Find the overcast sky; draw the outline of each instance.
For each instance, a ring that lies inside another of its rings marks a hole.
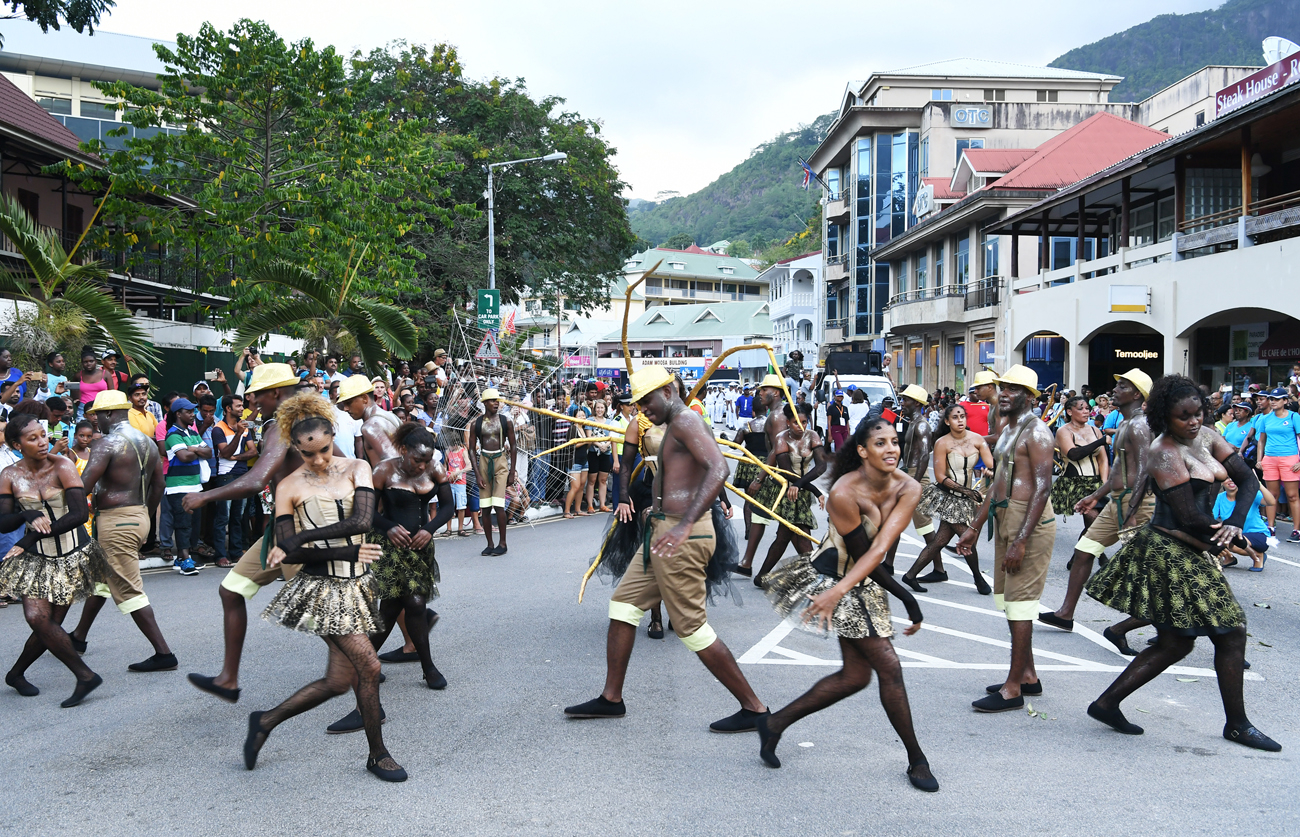
[[[702,1],[461,0],[382,0],[366,3],[325,0],[224,0],[220,4],[164,0],[121,0],[101,29],[169,40],[178,32],[194,32],[205,19],[223,28],[240,17],[262,18],[285,37],[366,50],[396,40],[455,43],[470,77],[524,77],[533,94],[563,96],[572,110],[603,123],[605,135],[618,151],[616,162],[631,196],[652,199],[663,190],[691,193],[745,159],[752,147],[835,108],[847,80],[865,78],[869,73],[957,57],[980,57],[1042,65],[1064,52],[1167,12],[1186,12],[1216,7],[1220,0],[1090,0],[1084,4],[1013,0],[977,4],[966,0],[865,0],[809,6],[792,0]]]

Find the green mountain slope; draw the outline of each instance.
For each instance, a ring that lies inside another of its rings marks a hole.
[[[698,244],[707,245],[720,240],[770,241],[787,238],[804,230],[809,217],[817,213],[822,190],[814,181],[806,192],[801,188],[802,174],[798,158],[807,158],[825,136],[836,114],[826,114],[809,125],[781,135],[755,149],[750,157],[703,189],[691,194],[657,203],[646,201],[628,207],[632,230],[641,238],[659,245],[676,233],[687,233]]]
[[[1111,92],[1109,101],[1139,101],[1206,65],[1216,64],[1258,66],[1263,64],[1261,42],[1265,37],[1276,35],[1300,42],[1300,0],[1230,0],[1219,7],[1202,12],[1160,15],[1147,22],[1065,53],[1048,66],[1096,72],[1107,72],[1125,76],[1124,81]]]

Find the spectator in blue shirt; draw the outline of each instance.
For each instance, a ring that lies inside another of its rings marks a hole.
[[[753,418],[753,402],[752,387],[746,383],[743,389],[743,394],[736,399],[736,404],[737,418],[742,419]]]
[[[1270,411],[1256,417],[1254,427],[1257,436],[1260,453],[1259,461],[1264,480],[1270,492],[1280,499],[1284,490],[1291,514],[1293,529],[1288,539],[1289,543],[1300,543],[1300,443],[1296,442],[1300,430],[1300,415],[1287,409],[1288,390],[1279,387],[1267,392]],[[1269,509],[1269,529],[1274,532],[1276,506]]]
[[[1270,531],[1261,514],[1261,508],[1267,508],[1270,514],[1275,509],[1276,501],[1273,494],[1262,487],[1257,493],[1255,501],[1249,510],[1242,528],[1243,535],[1256,553],[1251,571],[1262,572],[1265,564]],[[1233,481],[1229,479],[1223,482],[1223,491],[1216,500],[1213,511],[1214,517],[1220,520],[1226,520],[1232,515],[1237,494],[1237,487]],[[1238,564],[1235,555],[1244,555],[1248,554],[1245,550],[1235,546],[1230,549],[1232,554],[1225,554],[1222,559],[1224,567]]]

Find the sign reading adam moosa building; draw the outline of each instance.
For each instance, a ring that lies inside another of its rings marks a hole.
[[[1240,80],[1234,84],[1219,91],[1215,96],[1216,118],[1241,108],[1290,85],[1300,82],[1300,55],[1286,58]]]

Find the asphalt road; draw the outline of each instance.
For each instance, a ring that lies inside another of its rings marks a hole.
[[[980,716],[969,708],[987,684],[1003,679],[1007,659],[1005,622],[973,588],[961,561],[947,561],[952,581],[934,586],[923,600],[927,630],[897,639],[919,738],[943,790],[922,794],[906,783],[906,758],[871,688],[790,728],[781,745],[782,769],[770,770],[758,760],[756,735],[711,735],[706,725],[736,709],[732,699],[677,640],[639,637],[626,687],[627,717],[613,721],[566,721],[560,708],[597,695],[603,682],[607,589],[595,580],[579,606],[577,585],[607,521],[594,517],[512,529],[510,555],[484,559],[477,538],[438,541],[444,581],[433,654],[450,685],[443,693],[425,689],[416,664],[385,666],[386,743],[412,779],[390,786],[366,774],[363,736],[326,736],[323,728],[353,705],[344,697],[286,723],[270,737],[255,772],[243,769],[241,749],[248,711],[269,708],[324,671],[324,644],[256,619],[275,590],[264,591],[252,602],[240,704],[231,707],[191,688],[184,674],[219,670],[221,650],[220,569],[187,578],[166,572],[146,575],[145,586],[181,664],[179,672],[132,674],[125,667],[150,652],[131,621],[110,607],[102,612],[85,659],[106,681],[80,708],[58,708],[73,686],[71,674],[47,654],[28,674],[43,694],[31,699],[0,689],[7,733],[0,742],[5,785],[0,829],[32,834],[574,834],[1097,834],[1298,833],[1295,761],[1300,745],[1294,702],[1299,668],[1300,548],[1281,546],[1264,573],[1228,572],[1251,623],[1247,707],[1255,724],[1285,746],[1281,754],[1264,754],[1227,742],[1208,640],[1200,641],[1181,674],[1165,674],[1125,703],[1127,715],[1148,730],[1142,738],[1123,737],[1085,716],[1084,709],[1126,662],[1094,635],[1119,616],[1085,598],[1075,635],[1041,627],[1034,634],[1045,695],[1031,700],[1035,711]],[[748,581],[740,578],[743,607],[721,600],[709,618],[763,699],[780,707],[833,669],[839,657],[833,642],[786,630]],[[1055,607],[1065,589],[1065,560],[1080,527],[1077,516],[1061,524],[1045,602]],[[27,634],[19,607],[0,610],[0,657],[8,666]]]

